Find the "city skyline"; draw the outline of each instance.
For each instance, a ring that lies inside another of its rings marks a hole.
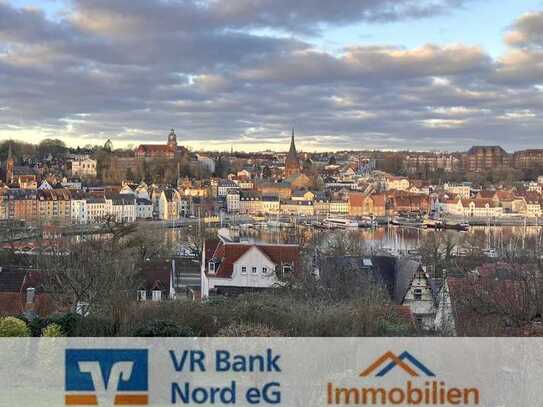
[[[229,150],[232,144],[237,151],[288,151],[290,129],[295,126],[297,146],[303,151],[366,150],[465,151],[473,145],[500,145],[508,151],[542,147],[540,134],[542,102],[543,20],[540,1],[502,1],[499,7],[476,0],[400,1],[345,1],[341,10],[319,1],[281,2],[235,0],[197,1],[58,1],[0,0],[0,141],[11,139],[33,142],[46,138],[59,138],[71,146],[103,143],[110,138],[116,147],[161,142],[170,127],[176,128],[180,144],[198,150]]]

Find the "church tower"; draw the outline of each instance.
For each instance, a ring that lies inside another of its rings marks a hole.
[[[9,145],[8,153],[8,157],[6,163],[6,181],[5,179],[6,184],[9,184],[13,182],[14,174],[14,170],[15,162],[13,158],[12,151],[11,142]]]
[[[175,132],[176,131],[172,128],[168,136],[168,142],[167,144],[173,152],[177,152],[177,146],[178,146],[177,142],[177,138]]]
[[[287,178],[293,175],[298,175],[300,172],[300,162],[297,153],[295,145],[294,133],[294,129],[292,129],[292,132],[290,148],[285,163],[285,177]]]

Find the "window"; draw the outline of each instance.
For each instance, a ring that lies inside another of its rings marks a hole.
[[[267,267],[263,267],[262,269],[262,273],[265,274],[269,271],[268,270]]]
[[[153,290],[152,293],[152,301],[157,301],[155,302],[161,301],[161,296],[162,292],[159,290]]]
[[[26,291],[26,303],[29,304],[33,304],[35,299],[35,288],[32,287],[28,287]]]
[[[213,262],[209,262],[209,272],[211,273],[215,273],[215,263]]]
[[[247,267],[243,266],[242,265],[241,272],[242,274],[246,274],[247,272]]]
[[[283,273],[288,273],[292,272],[292,266],[290,265],[283,265]]]
[[[144,290],[138,290],[137,295],[137,300],[140,301],[146,301],[146,291]]]
[[[252,273],[257,273],[257,267],[252,267]]]
[[[414,299],[417,300],[421,300],[422,298],[422,289],[420,288],[416,288],[414,291]]]

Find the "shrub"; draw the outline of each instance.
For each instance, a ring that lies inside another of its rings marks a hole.
[[[223,328],[218,332],[216,336],[223,337],[276,337],[285,336],[283,332],[269,327],[265,325],[256,323],[249,323],[235,322]]]
[[[20,319],[12,317],[7,317],[0,320],[0,337],[27,337],[31,334],[30,330],[24,321]]]
[[[194,336],[193,331],[189,328],[184,327],[182,328],[177,326],[174,321],[164,320],[157,320],[153,321],[149,321],[143,326],[137,329],[132,332],[132,336],[137,337],[190,337]]]
[[[31,332],[31,336],[36,337],[37,337],[41,336],[43,331],[50,323],[47,319],[37,317],[27,322],[27,324]]]
[[[42,330],[42,337],[60,337],[64,336],[60,325],[53,323],[51,324],[50,324]]]
[[[83,317],[81,315],[74,313],[67,313],[65,314],[60,314],[50,317],[48,322],[57,324],[61,327],[62,331],[65,335],[69,337],[78,336],[80,328],[81,321]]]

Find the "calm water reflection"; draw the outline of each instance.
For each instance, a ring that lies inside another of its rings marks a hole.
[[[394,226],[385,226],[372,229],[356,229],[339,231],[364,241],[369,247],[397,250],[410,250],[418,247],[422,241],[433,236],[439,237],[447,234],[458,242],[468,242],[472,245],[482,248],[503,248],[511,244],[524,245],[528,248],[534,246],[541,247],[543,235],[543,228],[532,226],[511,226],[493,227],[481,226],[473,227],[467,232],[409,228]],[[239,235],[242,241],[264,241],[272,243],[285,243],[306,242],[318,237],[322,237],[334,232],[327,230],[319,230],[309,227],[300,227],[292,229],[254,228],[240,228]],[[198,235],[198,226],[192,228],[167,230],[168,238],[175,242],[184,241],[190,236]],[[218,229],[207,227],[205,233],[209,236],[215,235]]]

